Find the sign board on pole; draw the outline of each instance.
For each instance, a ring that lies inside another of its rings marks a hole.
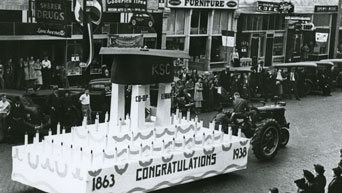
[[[235,35],[234,37],[235,32],[234,31],[222,30],[222,45],[226,47],[234,47],[235,45]]]

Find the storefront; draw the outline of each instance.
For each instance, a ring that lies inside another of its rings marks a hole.
[[[212,1],[212,3],[208,3],[207,1],[190,1],[178,0],[180,1],[169,0],[168,5],[170,11],[164,19],[162,48],[174,50],[183,50],[189,53],[192,58],[184,63],[190,68],[194,68],[202,70],[208,70],[214,67],[224,67],[225,64],[230,63],[230,54],[233,48],[227,48],[222,46],[222,30],[236,31],[235,28],[236,28],[234,16],[237,5],[237,1]]]
[[[333,57],[333,50],[336,24],[337,0],[326,1],[320,0],[315,2],[314,4],[309,1],[300,0],[296,1],[271,1],[241,0],[239,3],[239,17],[238,21],[237,46],[240,56],[241,65],[254,65],[262,60],[265,66],[270,66],[274,63],[285,62],[293,62],[307,60],[318,60]]]

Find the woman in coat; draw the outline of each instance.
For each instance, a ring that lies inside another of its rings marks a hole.
[[[30,87],[34,86],[34,84],[37,78],[36,76],[35,65],[36,61],[35,63],[34,58],[35,57],[31,56],[29,62],[28,60],[29,78],[29,85]]]
[[[29,59],[28,56],[24,62],[23,61],[24,76],[25,84],[26,88],[29,87],[29,82],[30,78],[28,77],[30,77],[29,70]]]
[[[195,85],[194,94],[195,108],[196,106],[197,112],[200,112],[201,106],[202,108],[203,95],[202,93],[203,89],[202,80],[200,79],[199,78]]]
[[[341,193],[342,191],[342,179],[341,175],[342,171],[338,166],[337,168],[333,168],[333,173],[332,171],[333,177],[333,178],[331,182],[329,183],[328,188],[328,193]]]

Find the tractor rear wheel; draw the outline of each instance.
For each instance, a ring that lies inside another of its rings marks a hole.
[[[253,148],[252,148],[256,158],[262,161],[267,161],[273,159],[277,153],[278,149],[279,149],[280,135],[280,128],[276,120],[272,119],[266,119],[264,120],[258,124],[254,135],[252,141]]]

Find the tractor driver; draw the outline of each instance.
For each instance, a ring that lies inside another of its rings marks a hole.
[[[233,114],[232,112],[231,120],[232,122],[236,122],[236,119],[244,119],[244,121],[247,121],[248,117],[248,116],[250,109],[248,105],[248,101],[240,97],[240,94],[237,92],[234,93],[233,110]]]

